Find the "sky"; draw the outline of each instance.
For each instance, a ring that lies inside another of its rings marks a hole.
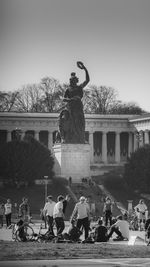
[[[43,77],[48,76],[56,78],[62,83],[68,82],[72,71],[76,72],[80,82],[83,82],[85,77],[84,71],[77,68],[76,62],[80,60],[84,63],[88,70],[90,75],[90,84],[100,86],[105,86],[112,87],[117,90],[118,94],[117,99],[126,102],[135,102],[143,109],[150,112],[150,24],[150,0],[0,0],[0,91],[11,91],[16,90],[23,85],[35,83],[39,83]]]

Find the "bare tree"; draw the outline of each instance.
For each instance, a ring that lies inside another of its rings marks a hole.
[[[0,92],[0,112],[8,112],[13,111],[17,96],[18,96],[18,92],[17,91],[13,92],[6,92],[2,91],[4,92]]]
[[[51,77],[46,77],[42,79],[41,82],[40,86],[41,90],[43,93],[41,100],[41,105],[44,113],[45,112],[56,112],[58,111],[62,104],[62,99],[64,92],[64,86],[61,86],[58,80]]]
[[[110,112],[112,114],[134,114],[141,115],[142,113],[146,113],[146,111],[145,111],[136,104],[137,103],[132,102],[124,103],[120,101],[118,101],[111,107]]]
[[[41,93],[40,86],[37,84],[27,84],[22,87],[21,90],[18,91],[18,94],[15,103],[15,110],[21,112],[40,112],[40,100],[42,96],[42,91]]]
[[[87,113],[105,114],[110,113],[110,109],[114,104],[116,101],[117,91],[113,88],[112,87],[100,86],[91,85],[90,87],[89,85],[88,91],[86,94],[86,104],[85,109]]]

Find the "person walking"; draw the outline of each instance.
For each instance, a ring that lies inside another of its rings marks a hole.
[[[43,212],[44,217],[46,217],[46,219],[48,226],[48,231],[50,231],[50,232],[54,237],[53,224],[54,223],[53,218],[54,207],[56,204],[56,202],[51,199],[53,198],[50,194],[47,198],[47,202],[46,202],[44,207]]]
[[[70,222],[71,220],[71,223],[77,213],[77,225],[76,225],[79,229],[80,231],[81,227],[83,227],[85,234],[85,241],[88,237],[89,231],[89,217],[90,215],[89,206],[86,202],[86,198],[83,196],[81,196],[78,203],[75,206],[72,214],[71,217]]]
[[[63,204],[64,197],[61,195],[60,194],[57,198],[57,202],[54,207],[53,213],[53,217],[55,221],[57,231],[57,235],[58,237],[61,236],[62,233],[65,227],[64,218],[63,207],[64,209]]]
[[[9,199],[7,199],[7,201],[4,206],[5,212],[6,223],[6,227],[9,228],[11,226],[11,222],[12,208],[11,200]]]

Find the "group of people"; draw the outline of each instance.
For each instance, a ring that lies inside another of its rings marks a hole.
[[[30,207],[28,203],[28,198],[24,197],[22,199],[22,203],[18,206],[16,202],[13,208],[13,206],[10,199],[7,199],[6,203],[1,203],[0,206],[0,227],[2,228],[4,224],[4,217],[6,222],[6,227],[9,228],[11,227],[12,221],[12,213],[14,210],[17,219],[18,217],[24,221],[27,220],[29,220],[31,214],[30,211]]]
[[[65,197],[60,194],[57,198],[57,202],[54,201],[52,195],[49,195],[43,209],[43,216],[48,228],[50,234],[55,237],[54,228],[54,224],[56,227],[56,236],[62,240],[63,235],[67,238],[73,241],[79,241],[81,236],[84,232],[84,240],[85,242],[92,239],[93,242],[106,242],[113,236],[114,232],[117,236],[114,240],[129,240],[129,225],[128,218],[127,214],[117,216],[115,219],[113,216],[113,204],[110,197],[106,197],[104,202],[103,213],[103,217],[100,217],[95,225],[91,228],[90,219],[90,209],[88,201],[84,196],[81,196],[78,202],[76,203],[70,218],[70,225],[65,234],[64,234],[65,224],[65,214],[68,203],[70,199],[69,194]],[[148,210],[144,200],[140,200],[138,204],[134,208],[135,212],[137,213],[138,223],[144,222],[144,228],[148,233],[148,238],[150,238],[150,218],[148,218]],[[4,204],[0,204],[0,219],[1,227],[3,227],[3,215],[5,215],[6,221],[6,227],[9,228],[11,224],[12,206],[11,200],[7,198],[7,202]],[[28,220],[28,223],[31,216],[30,205],[29,207],[28,198],[24,197],[21,204],[18,207],[18,218],[22,220],[23,222]]]
[[[80,196],[79,202],[76,203],[70,218],[70,225],[67,231],[64,235],[73,241],[80,241],[80,236],[84,233],[84,242],[92,239],[93,242],[97,241],[98,242],[106,242],[112,237],[113,233],[117,234],[116,240],[120,240],[129,239],[129,225],[127,221],[121,215],[117,217],[116,221],[113,221],[112,216],[112,204],[110,198],[106,198],[106,201],[104,206],[104,210],[106,218],[105,223],[103,219],[104,218],[100,218],[95,226],[91,230],[90,223],[90,209],[87,200],[84,196]],[[69,200],[69,196],[65,197],[61,195],[57,199],[57,203],[53,201],[52,196],[48,196],[43,211],[45,217],[48,225],[48,231],[54,236],[55,236],[53,228],[55,223],[56,227],[56,236],[62,238],[65,227],[64,219],[65,217],[65,211]],[[108,220],[110,224],[109,231],[107,226]]]

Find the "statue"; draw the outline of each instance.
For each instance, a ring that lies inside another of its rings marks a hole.
[[[75,72],[71,73],[70,84],[69,88],[65,92],[63,101],[67,103],[66,104],[65,108],[61,111],[59,118],[59,129],[62,143],[77,144],[84,144],[85,142],[85,121],[83,109],[83,105],[81,100],[83,96],[83,89],[88,83],[90,79],[89,76],[88,72],[86,68],[82,62],[78,61],[77,65],[79,68],[84,70],[86,76],[85,80],[82,84],[78,85],[77,84],[79,80],[78,79]]]

